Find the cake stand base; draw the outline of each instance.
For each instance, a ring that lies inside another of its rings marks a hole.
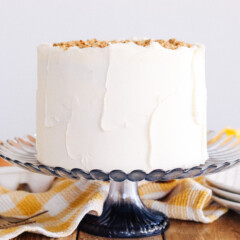
[[[110,188],[108,196],[104,204],[102,215],[98,217],[90,214],[86,215],[83,219],[80,224],[80,230],[87,233],[98,236],[114,238],[135,238],[151,236],[161,234],[164,240],[164,232],[169,228],[169,222],[167,217],[163,213],[151,210],[146,208],[139,197],[137,183],[126,180],[122,182],[118,182],[111,180],[110,183]]]

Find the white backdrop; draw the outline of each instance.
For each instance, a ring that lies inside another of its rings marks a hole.
[[[133,37],[147,37],[168,39],[172,37],[189,42],[200,42],[206,45],[206,74],[208,90],[208,128],[217,130],[228,125],[235,127],[240,127],[240,115],[238,103],[240,102],[240,0],[128,0],[34,0],[0,0],[0,139],[22,135],[35,132],[35,92],[37,84],[36,71],[36,48],[40,43],[93,38],[104,39],[115,39]]]

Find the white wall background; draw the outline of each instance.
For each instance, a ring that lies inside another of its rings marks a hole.
[[[126,38],[134,36],[143,37],[162,38],[167,39],[172,37],[189,42],[200,42],[206,44],[206,74],[208,90],[208,128],[217,130],[228,125],[235,127],[240,127],[240,113],[239,109],[240,95],[240,0],[123,0],[119,1],[113,0],[6,0],[0,0],[0,139],[3,139],[35,132],[35,92],[37,83],[36,70],[36,48],[40,43],[93,38],[106,39],[113,39]]]

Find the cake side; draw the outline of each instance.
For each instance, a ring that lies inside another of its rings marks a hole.
[[[37,142],[38,158],[40,162],[53,166],[61,166],[69,169],[77,167],[87,171],[94,169],[100,169],[104,171],[119,169],[129,172],[138,168],[148,172],[154,169],[170,169],[178,167],[189,167],[203,163],[207,157],[206,130],[206,107],[205,64],[205,51],[203,45],[193,44],[189,47],[183,47],[172,51],[163,47],[158,42],[152,42],[147,48],[131,43],[125,43],[111,44],[106,47],[90,47],[82,49],[71,47],[67,50],[48,44],[41,45],[38,49],[38,79],[37,102]]]

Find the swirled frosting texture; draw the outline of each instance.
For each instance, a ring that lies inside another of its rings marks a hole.
[[[190,167],[204,162],[207,158],[206,137],[206,97],[205,74],[205,54],[203,45],[193,44],[189,47],[184,46],[173,50],[165,48],[156,42],[152,42],[149,46],[143,47],[132,42],[111,44],[103,48],[96,47],[86,48],[71,47],[66,50],[49,44],[40,45],[38,49],[38,78],[37,101],[37,148],[39,161],[47,165],[64,167],[68,169],[75,168],[80,168],[87,171],[94,169],[100,169],[104,171],[119,169],[128,172],[138,168],[147,171],[155,169],[170,169],[178,167]]]

